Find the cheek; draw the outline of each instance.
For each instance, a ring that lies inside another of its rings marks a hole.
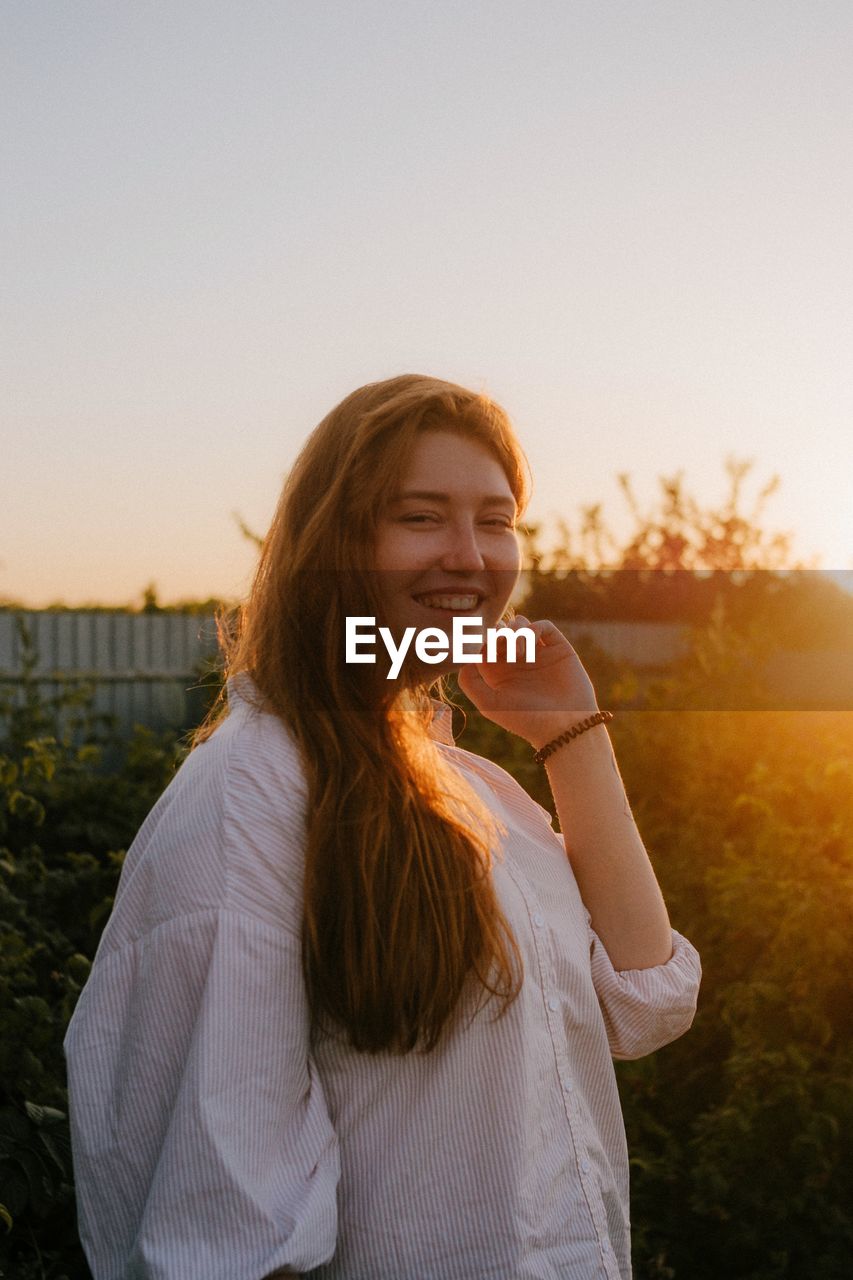
[[[418,548],[412,546],[409,540],[403,536],[400,538],[386,538],[378,545],[374,560],[374,568],[380,573],[388,573],[388,580],[383,584],[384,588],[393,590],[397,586],[396,575],[418,568]]]
[[[380,571],[392,568],[399,562],[402,554],[401,541],[397,530],[392,526],[379,531],[374,545],[373,560],[373,567]]]
[[[500,559],[501,568],[508,571],[519,572],[522,565],[522,555],[520,543],[518,539],[514,537],[513,539],[507,539],[506,543],[501,549],[496,558]]]
[[[385,533],[377,540],[374,565],[377,570],[405,573],[416,572],[429,565],[434,554],[429,547],[427,539],[403,527],[398,527]]]

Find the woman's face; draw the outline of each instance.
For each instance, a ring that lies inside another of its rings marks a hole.
[[[419,435],[397,491],[390,494],[379,524],[374,554],[382,612],[378,624],[388,626],[397,641],[407,627],[438,627],[450,637],[454,615],[481,618],[485,627],[495,626],[503,614],[519,576],[522,558],[516,529],[517,508],[509,482],[497,457],[481,444],[447,431],[431,430]],[[431,680],[455,666],[449,655],[447,661],[422,667]]]

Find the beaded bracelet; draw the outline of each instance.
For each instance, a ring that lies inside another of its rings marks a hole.
[[[534,754],[534,759],[537,764],[541,764],[555,751],[561,746],[567,743],[587,730],[599,724],[609,723],[614,717],[614,713],[610,711],[600,711],[580,722],[545,745]]]

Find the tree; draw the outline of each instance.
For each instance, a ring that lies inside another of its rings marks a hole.
[[[635,496],[631,480],[625,473],[617,477],[635,527],[621,544],[607,524],[600,502],[583,507],[576,530],[562,517],[546,550],[542,525],[528,525],[522,530],[528,578],[522,609],[530,615],[557,619],[678,622],[707,627],[714,619],[725,631],[772,637],[777,644],[793,648],[848,647],[853,619],[853,601],[833,580],[794,557],[791,533],[771,531],[764,525],[766,503],[780,486],[776,475],[760,487],[750,507],[746,506],[746,482],[754,463],[729,457],[724,463],[729,488],[721,504],[704,506],[687,491],[682,471],[659,480],[660,490],[656,504],[644,511]]]

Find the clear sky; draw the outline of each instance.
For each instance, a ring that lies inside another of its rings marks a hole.
[[[775,471],[783,485],[768,507],[768,523],[795,532],[795,551],[829,569],[853,568],[853,251],[853,76],[853,7],[848,0],[420,0],[209,1],[9,0],[2,5],[2,435],[0,478],[0,600],[128,603],[153,579],[163,601],[241,593],[255,560],[231,513],[264,532],[285,474],[306,434],[342,395],[364,382],[405,371],[430,373],[490,391],[512,414],[535,473],[532,518],[576,517],[581,504],[600,500],[616,525],[624,519],[615,474],[629,471],[642,498],[652,500],[656,476],[683,469],[689,487],[707,502],[724,495],[724,456],[754,457],[753,491]]]

